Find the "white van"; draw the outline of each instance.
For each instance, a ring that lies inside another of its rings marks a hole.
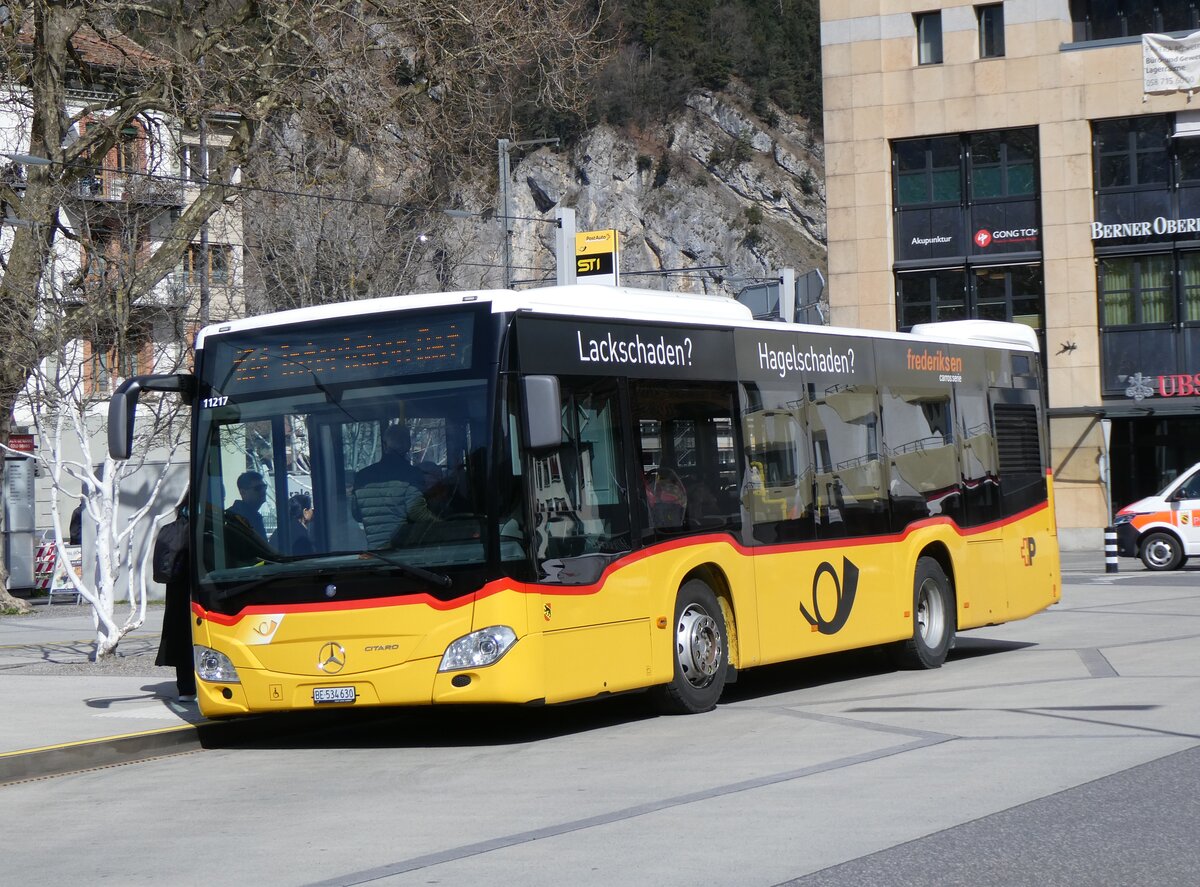
[[[1190,556],[1200,556],[1200,462],[1186,470],[1156,494],[1137,501],[1121,509],[1114,520],[1118,536],[1118,551],[1121,556],[1141,558],[1147,569],[1157,571],[1178,569]]]

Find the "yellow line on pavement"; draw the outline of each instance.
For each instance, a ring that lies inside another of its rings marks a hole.
[[[189,723],[179,725],[130,733],[120,734],[93,739],[74,741],[39,747],[23,749],[10,752],[0,752],[0,759],[35,753],[92,745],[116,740],[137,738],[195,729],[196,724]]]

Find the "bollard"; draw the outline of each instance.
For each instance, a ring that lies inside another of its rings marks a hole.
[[[1118,567],[1117,530],[1113,527],[1106,527],[1104,532],[1105,544],[1105,573],[1118,573]]]

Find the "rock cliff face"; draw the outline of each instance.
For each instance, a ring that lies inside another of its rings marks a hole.
[[[666,127],[632,136],[604,125],[591,131],[569,151],[544,148],[513,162],[509,199],[514,222],[512,257],[515,281],[554,280],[555,225],[534,220],[554,221],[557,206],[575,208],[578,231],[617,228],[621,238],[620,266],[623,285],[734,295],[742,287],[774,276],[781,267],[794,267],[799,274],[815,268],[825,269],[826,233],[822,145],[807,123],[770,108],[761,117],[752,112],[750,96],[736,87],[720,93],[699,92],[690,98],[686,110]]]

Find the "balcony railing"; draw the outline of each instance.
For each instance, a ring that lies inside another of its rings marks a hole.
[[[149,292],[135,299],[135,305],[143,307],[170,308],[184,308],[191,297],[185,276],[178,272],[173,272],[154,285]],[[59,290],[63,299],[69,302],[81,304],[87,301],[89,297],[104,291],[105,283],[100,275],[89,275],[80,280],[77,271],[61,271],[58,278]]]
[[[78,196],[82,199],[142,206],[178,207],[184,205],[184,194],[183,183],[174,178],[159,177],[143,173],[124,175],[107,172],[82,178],[78,184]]]

